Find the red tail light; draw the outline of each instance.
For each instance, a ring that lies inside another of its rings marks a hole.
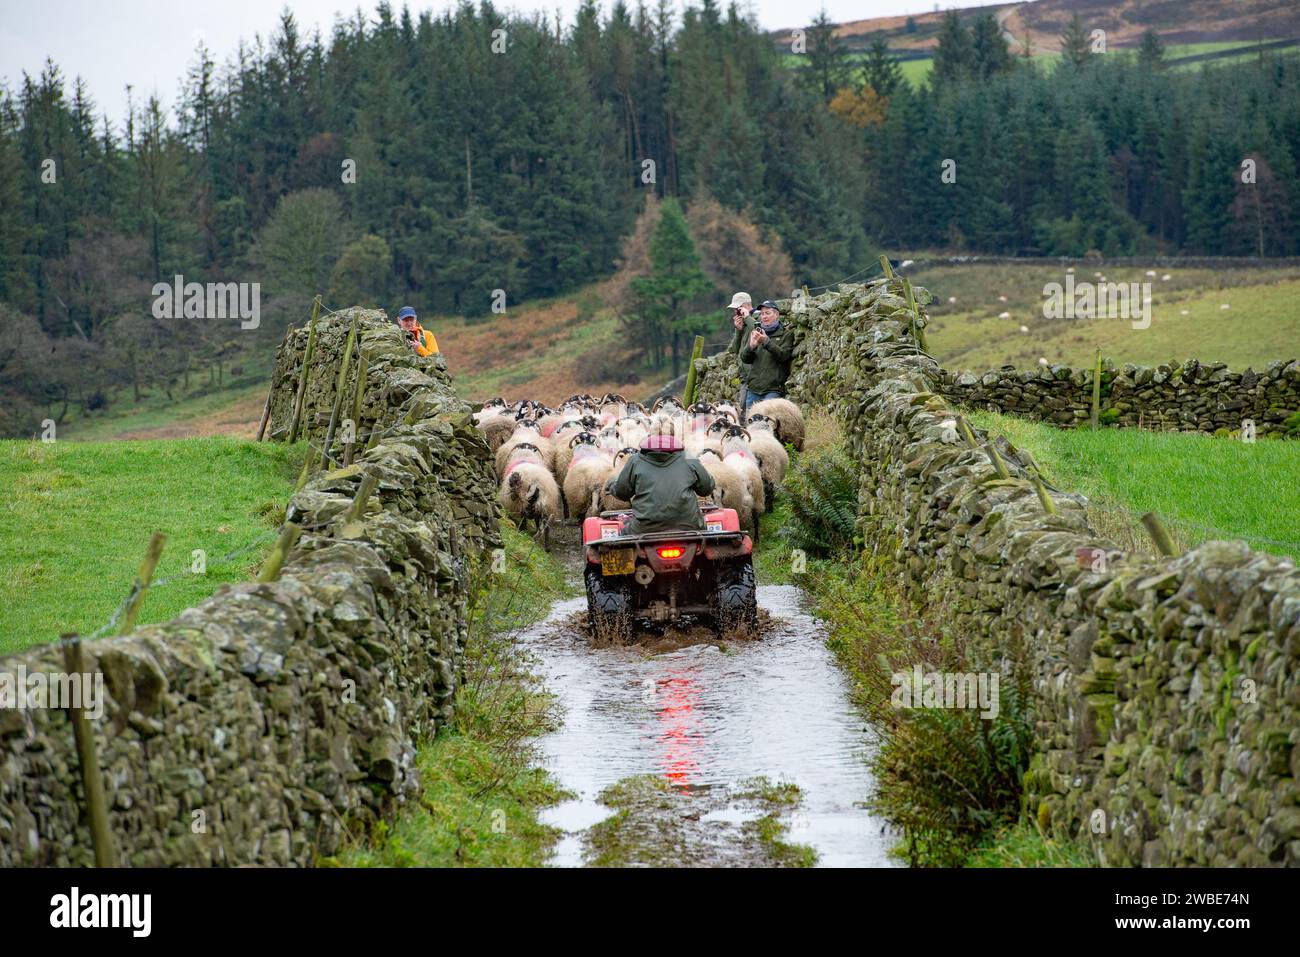
[[[657,549],[658,556],[662,559],[676,559],[681,557],[685,550],[680,546],[664,546]]]

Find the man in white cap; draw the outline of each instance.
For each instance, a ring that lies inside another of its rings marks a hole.
[[[754,326],[752,297],[746,292],[736,292],[727,308],[732,311],[732,321],[736,330],[728,350],[732,354],[736,355],[739,368],[740,386],[737,402],[737,409],[744,409],[747,396],[747,388],[748,364],[739,362],[739,355],[743,346],[748,340]]]

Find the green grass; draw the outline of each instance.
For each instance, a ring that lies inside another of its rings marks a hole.
[[[1098,865],[1089,848],[1075,844],[1062,842],[1042,837],[1033,825],[1024,820],[999,830],[971,853],[963,866],[979,868],[1062,867],[1093,867]]]
[[[982,371],[1008,364],[1023,368],[1034,367],[1040,358],[1073,366],[1090,366],[1096,348],[1118,363],[1154,364],[1191,358],[1228,363],[1233,369],[1262,368],[1271,360],[1295,358],[1300,352],[1300,270],[1239,270],[1169,269],[1149,278],[1141,268],[1106,269],[1075,267],[1076,282],[1096,282],[1095,272],[1102,271],[1108,282],[1152,282],[1152,305],[1150,327],[1136,330],[1129,319],[1045,319],[1042,312],[1045,283],[1065,283],[1064,269],[1053,265],[993,265],[941,266],[915,271],[912,282],[926,288],[935,298],[928,308],[932,322],[926,333],[933,353],[947,369]]]
[[[368,839],[325,863],[346,866],[541,866],[557,833],[538,821],[537,812],[567,796],[536,762],[531,740],[554,725],[553,706],[514,640],[516,630],[543,618],[553,601],[573,593],[559,562],[510,526],[503,526],[507,562],[499,580],[480,576],[480,603],[474,611],[454,723],[418,747],[417,762],[424,786],[418,803],[405,809],[393,824],[380,824]],[[484,567],[477,574],[491,575]]]
[[[106,622],[128,594],[152,532],[160,531],[168,537],[155,579],[174,579],[147,592],[138,623],[164,622],[214,592],[221,583],[247,580],[270,548],[270,537],[224,565],[217,559],[274,533],[293,485],[299,451],[279,444],[262,444],[219,438],[117,443],[0,441],[0,488],[6,489],[0,507],[0,654],[58,638],[62,632],[91,633]],[[207,554],[207,575],[191,573],[192,552],[199,548]]]
[[[263,400],[267,391],[268,373],[244,377],[223,388],[172,401],[162,393],[146,395],[137,405],[120,399],[106,413],[72,418],[58,428],[58,438],[85,441],[109,440],[128,432],[171,425],[175,423],[217,413],[240,401],[255,397]]]
[[[1244,539],[1259,550],[1300,557],[1300,442],[1262,439],[1250,445],[1228,438],[1128,429],[1064,430],[1010,416],[978,411],[970,416],[979,427],[1005,435],[1015,445],[1029,450],[1054,486],[1088,495],[1095,528],[1121,547],[1150,551],[1150,544],[1136,517],[1154,510],[1185,549],[1209,539]]]

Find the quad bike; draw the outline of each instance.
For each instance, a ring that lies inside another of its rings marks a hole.
[[[599,644],[629,643],[636,619],[669,624],[684,615],[708,616],[719,634],[738,628],[751,628],[758,619],[751,538],[741,530],[735,510],[708,503],[701,506],[706,529],[636,535],[623,534],[633,514],[626,510],[603,512],[584,521],[582,538],[586,560],[584,574],[591,632]]]

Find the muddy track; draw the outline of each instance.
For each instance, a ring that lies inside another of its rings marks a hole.
[[[861,805],[872,789],[865,760],[872,738],[850,703],[846,682],[825,645],[823,626],[804,609],[802,592],[792,586],[759,585],[761,628],[752,638],[720,642],[705,626],[646,633],[631,647],[593,647],[585,631],[585,597],[556,602],[546,619],[520,636],[524,647],[536,658],[538,672],[563,711],[562,725],[539,741],[543,764],[574,797],[544,813],[544,820],[564,831],[551,859],[554,865],[695,866],[890,866],[885,824]],[[575,582],[580,582],[581,556],[567,529],[557,550]]]

